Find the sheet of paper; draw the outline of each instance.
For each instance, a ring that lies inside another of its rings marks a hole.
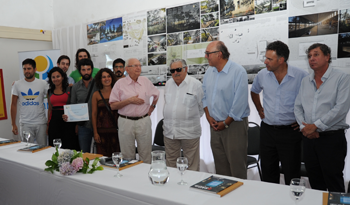
[[[88,121],[89,120],[88,105],[87,103],[84,103],[80,104],[76,104],[64,105],[64,114],[68,116],[68,122],[86,121]]]

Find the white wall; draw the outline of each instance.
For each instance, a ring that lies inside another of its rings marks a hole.
[[[169,1],[163,0],[102,0],[98,1],[92,0],[54,0],[53,4],[54,22],[54,29],[76,25],[83,23],[90,23],[102,20],[110,19],[110,17],[120,17],[127,14],[139,11],[148,10],[172,6],[185,3],[197,2],[199,1],[187,0],[171,0]]]
[[[3,69],[3,73],[4,87],[6,103],[8,119],[6,120],[0,120],[0,133],[2,138],[13,138],[17,139],[17,137],[12,134],[10,106],[11,100],[11,88],[13,82],[19,79],[20,69],[20,63],[18,57],[18,52],[21,51],[44,50],[48,50],[52,49],[52,42],[40,41],[26,40],[10,39],[0,38],[0,68]],[[17,118],[17,126],[19,126],[18,121],[18,115]]]
[[[53,0],[32,0],[28,1],[20,0],[2,0],[0,8],[0,26],[2,26],[36,29],[51,30],[53,29]]]

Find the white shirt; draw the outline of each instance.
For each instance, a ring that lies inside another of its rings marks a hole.
[[[202,102],[203,95],[204,95],[201,82],[187,74],[185,78],[179,86],[175,83],[173,79],[168,80],[165,87],[164,96],[165,94],[164,116],[163,133],[165,137],[172,139],[190,139],[199,138],[201,135],[201,130],[200,119],[204,112]]]
[[[18,100],[19,110],[20,117],[19,122],[25,124],[47,124],[46,114],[45,116],[44,95],[45,97],[49,88],[49,84],[45,81],[40,79],[35,79],[31,82],[27,82],[24,78],[20,80],[16,81],[12,87],[12,92],[11,90],[12,95],[18,96]]]

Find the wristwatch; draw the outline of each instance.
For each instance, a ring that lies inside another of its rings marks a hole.
[[[226,129],[229,127],[225,122],[225,121],[224,119],[223,123]]]
[[[154,104],[150,105],[153,106],[155,109],[156,107],[156,105]]]

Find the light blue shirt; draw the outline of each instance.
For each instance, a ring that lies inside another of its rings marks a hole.
[[[295,106],[294,110],[297,121],[300,126],[300,130],[305,127],[302,122],[309,124],[316,124],[318,132],[333,130],[346,129],[350,127],[346,122],[346,118],[350,105],[350,75],[329,67],[321,79],[323,83],[321,85],[318,90],[316,87],[316,83],[314,77],[314,73],[310,74],[309,77],[304,78],[301,85],[300,90],[295,102]]]
[[[248,80],[246,70],[240,65],[229,60],[228,61],[221,72],[218,72],[216,68],[211,66],[207,70],[203,80],[203,88],[204,96],[202,101],[203,103],[203,108],[208,107],[209,114],[217,121],[221,121],[225,120],[228,116],[232,118],[236,121],[242,121],[243,117],[248,117],[250,113],[248,102]]]
[[[68,78],[68,84],[75,84],[75,82],[73,78],[69,76],[67,76]]]
[[[274,73],[265,69],[261,70],[255,78],[251,88],[251,92],[258,94],[263,90],[263,105],[265,118],[261,120],[267,124],[272,125],[289,125],[296,122],[294,111],[294,103],[300,88],[302,79],[309,74],[307,72],[298,68],[288,65],[287,73],[282,80],[281,84],[278,82]]]

